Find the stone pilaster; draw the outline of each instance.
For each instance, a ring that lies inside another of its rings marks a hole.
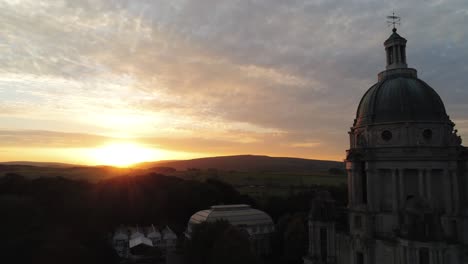
[[[399,201],[398,192],[398,177],[396,168],[391,170],[392,176],[392,200],[393,212],[397,212],[399,208],[397,207],[399,206],[398,199]]]
[[[419,190],[419,194],[421,197],[425,197],[425,187],[424,174],[424,170],[422,169],[418,169],[418,175],[419,185],[418,183]]]

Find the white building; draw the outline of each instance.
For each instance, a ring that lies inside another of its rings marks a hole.
[[[162,238],[161,232],[152,225],[151,227],[148,227],[148,232],[146,237],[151,240],[153,246],[160,248],[164,248],[165,246],[165,244]]]
[[[270,237],[274,230],[274,224],[270,216],[264,212],[250,207],[249,205],[241,204],[237,204],[233,205],[219,205],[213,206],[209,209],[200,211],[192,215],[188,223],[186,234],[189,238],[195,225],[205,222],[214,222],[218,220],[226,220],[232,225],[244,230],[248,232],[250,240],[254,249],[258,254],[262,255],[270,253]]]
[[[176,247],[177,241],[177,235],[167,226],[161,231],[163,244],[162,244],[166,251],[174,251]]]
[[[324,208],[333,203],[328,198],[319,196],[309,218],[310,245],[308,255],[304,259],[306,263],[395,264],[449,264],[468,263],[468,210],[466,189],[468,191],[468,150],[461,145],[461,139],[454,128],[454,124],[446,113],[443,102],[435,90],[417,77],[417,70],[407,67],[405,48],[407,41],[393,30],[393,34],[384,43],[387,61],[386,70],[378,74],[378,82],[365,93],[358,107],[356,118],[350,132],[350,148],[347,152],[346,165],[348,176],[348,208],[349,230],[345,232],[337,232],[333,217],[316,208]]]
[[[177,235],[167,226],[160,230],[159,230],[152,225],[147,227],[137,227],[139,226],[121,227],[116,230],[112,238],[114,247],[119,256],[123,258],[130,258],[138,254],[142,249],[155,247],[161,250],[162,253],[174,252],[177,244]]]
[[[127,230],[122,228],[119,228],[114,234],[112,240],[114,249],[116,250],[117,254],[121,257],[127,257],[129,252],[129,234]]]

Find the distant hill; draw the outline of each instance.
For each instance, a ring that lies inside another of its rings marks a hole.
[[[238,155],[236,156],[225,156],[201,158],[188,160],[148,162],[135,165],[139,168],[146,169],[156,167],[170,167],[179,170],[186,170],[191,168],[206,169],[210,169],[211,168],[220,170],[251,171],[288,172],[326,171],[332,168],[344,169],[344,162],[306,159],[282,157],[275,157],[252,155]]]
[[[76,167],[81,165],[78,165],[72,164],[53,162],[42,162],[22,161],[11,161],[9,162],[0,162],[0,165],[24,165],[28,166],[45,167],[63,168],[72,167]]]
[[[344,162],[304,159],[298,158],[276,157],[249,155],[239,155],[237,156],[229,156],[211,157],[186,160],[178,160],[149,162],[141,163],[129,168],[120,168],[109,166],[88,166],[49,162],[30,162],[26,161],[4,162],[0,162],[0,177],[11,173],[21,175],[28,178],[49,177],[63,177],[71,179],[77,179],[86,180],[94,182],[118,176],[129,175],[140,175],[151,172],[169,175],[182,175],[181,172],[193,168],[204,170],[212,169],[216,169],[220,171],[255,172],[290,173],[303,173],[312,174],[331,173],[331,169],[336,169],[339,171],[344,171]]]
[[[62,177],[77,180],[87,180],[91,182],[96,182],[105,179],[119,176],[139,174],[144,170],[129,168],[119,168],[108,166],[76,166],[72,165],[68,166],[58,166],[52,162],[50,166],[46,166],[50,163],[37,163],[37,166],[29,165],[26,163],[22,164],[10,163],[0,163],[0,177],[10,174],[15,174],[23,176],[27,178],[54,177]]]

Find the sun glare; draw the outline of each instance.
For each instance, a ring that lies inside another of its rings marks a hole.
[[[159,150],[144,147],[137,144],[131,143],[112,143],[96,149],[92,151],[92,157],[97,164],[104,165],[108,165],[122,167],[127,167],[140,162],[148,161],[152,161],[156,160],[161,159],[161,154]]]

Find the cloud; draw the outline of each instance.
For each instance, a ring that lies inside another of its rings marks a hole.
[[[444,100],[450,115],[457,120],[468,119],[468,111],[463,107],[467,92],[465,88],[468,53],[464,45],[468,38],[468,30],[465,25],[468,8],[464,0],[440,1],[295,1],[221,1],[217,0],[137,1],[104,0],[90,1],[5,1],[0,4],[0,46],[3,54],[0,60],[0,121],[11,125],[2,129],[57,130],[114,137],[151,138],[150,142],[167,140],[167,148],[182,148],[181,142],[192,146],[191,151],[241,151],[231,144],[240,144],[242,151],[296,154],[314,158],[321,155],[313,149],[316,143],[327,147],[327,155],[339,157],[348,146],[347,131],[352,123],[359,100],[367,88],[376,81],[376,74],[384,68],[383,41],[390,35],[384,19],[393,8],[403,17],[399,32],[408,39],[408,58],[410,66],[417,68],[420,76],[435,88]],[[70,130],[60,126],[45,127],[40,124],[52,123],[75,123]],[[458,126],[463,136],[468,130],[465,126]],[[14,118],[28,121],[13,123]]]
[[[260,154],[278,156],[294,156],[298,157],[320,153],[324,158],[340,160],[339,156],[335,155],[335,149],[316,149],[321,144],[309,141],[305,142],[298,142],[297,137],[293,137],[289,134],[265,133],[249,133],[232,131],[226,135],[217,138],[203,137],[202,135],[192,136],[188,138],[180,137],[161,136],[157,137],[121,138],[91,134],[77,133],[66,133],[54,131],[36,130],[0,130],[0,139],[2,143],[0,150],[5,149],[20,148],[57,150],[64,149],[93,149],[100,148],[106,145],[125,142],[135,143],[147,148],[158,149],[174,153],[197,153],[205,155]],[[276,142],[274,145],[270,142]]]
[[[20,147],[25,148],[25,147],[54,148],[79,148],[96,147],[103,144],[107,141],[111,141],[113,139],[102,136],[79,133],[67,133],[51,131],[31,130],[0,130],[0,140],[2,143],[2,148]]]

